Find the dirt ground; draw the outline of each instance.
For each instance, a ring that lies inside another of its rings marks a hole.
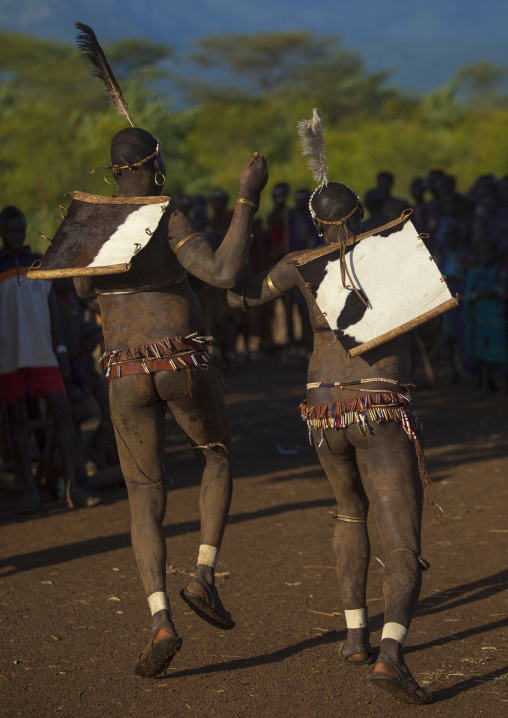
[[[172,480],[165,526],[168,545],[168,591],[183,645],[165,677],[144,680],[133,675],[134,662],[149,636],[149,616],[129,539],[129,515],[125,488],[103,492],[103,504],[96,509],[67,511],[61,502],[45,503],[40,514],[23,519],[13,515],[14,495],[2,492],[0,555],[0,716],[155,717],[344,717],[421,715],[497,717],[508,714],[507,546],[508,467],[506,398],[469,393],[461,387],[417,391],[414,396],[424,427],[429,466],[446,519],[439,527],[430,509],[425,511],[423,553],[432,566],[425,574],[420,602],[408,639],[407,660],[417,679],[433,691],[436,702],[427,708],[398,703],[367,683],[370,667],[350,667],[336,657],[336,645],[345,638],[345,624],[331,553],[333,494],[311,448],[298,411],[305,381],[304,371],[266,360],[234,368],[226,377],[234,450],[234,498],[218,570],[222,598],[238,623],[234,631],[222,632],[199,620],[178,595],[193,569],[199,541],[198,466],[172,420],[168,420],[167,471]],[[368,603],[375,647],[379,645],[382,616],[382,567],[373,558],[369,578]],[[372,553],[383,558],[375,526],[371,523]]]

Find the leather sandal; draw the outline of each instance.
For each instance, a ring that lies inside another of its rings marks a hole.
[[[181,590],[180,595],[185,602],[203,619],[212,625],[227,631],[235,627],[235,623],[230,614],[223,606],[215,586],[209,584],[206,580],[199,576],[195,576],[191,580],[189,584],[193,582],[200,586],[205,595],[205,599],[185,589]]]
[[[389,666],[396,673],[396,678],[388,675],[374,674],[369,677],[369,681],[373,684],[391,693],[395,696],[410,704],[430,704],[433,700],[432,694],[424,688],[419,685],[405,664],[397,664],[388,656],[384,654],[379,654],[376,664],[382,662]],[[418,695],[417,691],[421,691],[424,696]]]
[[[348,665],[357,666],[370,664],[373,662],[372,647],[370,644],[360,644],[345,649],[346,643],[344,642],[337,647],[337,653]],[[367,653],[368,657],[361,661],[351,661],[347,659],[354,655],[361,654],[363,653]]]
[[[157,634],[163,627],[167,626],[174,630],[174,625],[171,620],[162,622],[153,632],[150,641],[140,655],[134,668],[134,673],[139,676],[144,677],[153,677],[164,671],[168,667],[176,653],[179,651],[182,645],[182,638],[168,636],[161,639],[154,644],[153,642]]]

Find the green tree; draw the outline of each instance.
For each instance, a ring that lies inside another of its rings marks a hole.
[[[92,76],[91,69],[73,46],[12,33],[0,34],[0,61],[3,68],[0,84],[0,195],[2,205],[18,204],[27,214],[31,231],[30,241],[44,249],[37,236],[39,231],[51,237],[59,222],[58,204],[67,202],[63,193],[76,189],[94,193],[111,194],[113,190],[104,184],[104,170],[89,175],[86,171],[109,163],[109,143],[112,136],[127,124],[110,106],[100,80]],[[187,161],[184,139],[194,120],[194,111],[170,114],[166,100],[160,96],[155,83],[161,81],[164,71],[159,64],[171,55],[171,49],[142,39],[115,43],[105,48],[111,64],[121,81],[123,91],[135,123],[148,129],[162,141],[169,164],[174,169],[180,188]]]
[[[424,116],[433,128],[451,127],[464,117],[465,108],[457,98],[458,88],[457,82],[453,81],[444,86],[437,88],[429,93],[423,100],[421,107]]]
[[[244,103],[250,98],[283,96],[285,102],[295,102],[305,96],[309,105],[319,106],[334,122],[364,112],[379,113],[385,101],[399,95],[396,90],[384,87],[388,73],[367,74],[358,55],[341,47],[338,35],[315,36],[305,30],[282,33],[230,34],[218,37],[206,37],[198,40],[199,50],[190,56],[201,71],[211,71],[210,77],[193,82],[186,96],[192,101],[216,102],[221,104]]]
[[[502,91],[502,83],[506,80],[507,74],[507,69],[503,66],[496,66],[488,61],[480,61],[475,63],[466,65],[459,69],[456,73],[454,80],[457,86],[459,93],[463,95],[468,103],[475,106],[490,106],[502,104],[506,104],[507,97]]]

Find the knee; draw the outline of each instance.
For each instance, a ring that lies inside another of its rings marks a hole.
[[[424,557],[420,556],[418,551],[407,548],[396,548],[389,554],[385,564],[385,571],[392,573],[397,573],[414,574],[419,577],[422,571],[428,570],[430,566],[429,562]]]
[[[139,482],[132,481],[125,479],[128,492],[132,521],[136,523],[142,522],[144,516],[151,520],[154,515],[157,519],[164,512],[166,503],[166,486],[164,480]]]
[[[335,514],[336,524],[334,530],[332,542],[332,547],[335,554],[343,556],[358,551],[368,551],[369,541],[366,520],[361,518],[341,516]]]
[[[339,522],[350,523],[366,523],[368,515],[369,503],[367,496],[361,488],[346,485],[341,487],[340,492],[336,492],[337,504],[337,512],[334,516]]]
[[[207,472],[211,472],[216,475],[230,474],[230,467],[231,463],[229,447],[229,440],[228,443],[224,442],[218,442],[209,444],[205,446],[196,447],[200,461]]]

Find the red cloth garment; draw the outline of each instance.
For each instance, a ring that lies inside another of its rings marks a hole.
[[[44,397],[48,394],[65,394],[66,392],[62,376],[58,367],[31,367],[19,369],[16,371],[0,375],[0,402],[13,403],[20,401],[26,395],[34,397]]]

